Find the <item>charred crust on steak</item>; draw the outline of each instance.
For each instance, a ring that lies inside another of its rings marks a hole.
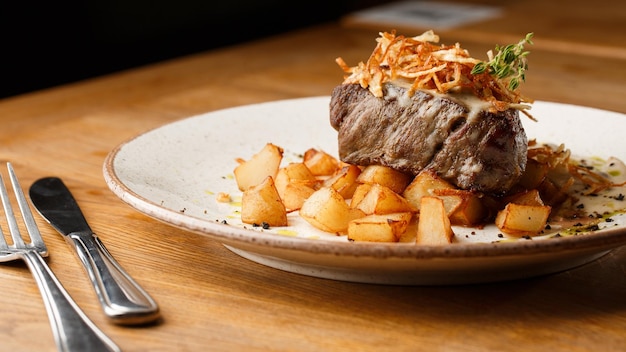
[[[339,156],[342,161],[358,165],[384,165],[402,172],[415,175],[424,170],[432,172],[462,189],[471,190],[492,194],[501,194],[507,191],[519,180],[526,166],[528,142],[517,110],[511,109],[500,112],[490,112],[487,108],[476,112],[463,103],[448,96],[419,90],[409,97],[404,88],[390,84],[385,85],[383,98],[376,97],[360,85],[343,83],[334,88],[331,95],[330,110],[330,122],[332,127],[338,131],[338,144]]]

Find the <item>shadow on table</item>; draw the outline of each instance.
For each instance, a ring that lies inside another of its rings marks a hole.
[[[532,315],[540,311],[542,316],[557,316],[575,319],[618,311],[626,311],[626,302],[624,298],[626,257],[626,247],[622,247],[591,263],[560,273],[528,279],[496,283],[452,286],[394,286],[351,283],[305,277],[297,274],[285,274],[257,278],[260,285],[254,289],[264,290],[271,285],[273,290],[280,286],[286,300],[299,300],[304,305],[314,305],[316,310],[327,309],[337,313],[338,305],[344,314],[356,314],[365,310],[384,319],[396,320],[401,316],[419,315],[424,316],[438,316],[464,323],[471,323],[484,318],[477,318],[497,315],[499,320],[508,318],[515,320],[523,315]],[[338,300],[342,300],[341,306],[333,302]],[[602,277],[596,276],[598,271],[602,271]]]

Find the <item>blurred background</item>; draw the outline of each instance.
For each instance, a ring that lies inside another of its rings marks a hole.
[[[175,0],[61,0],[57,1],[3,1],[0,6],[0,98],[8,97],[190,54],[253,40],[300,28],[335,20],[350,12],[390,2],[385,0],[286,1],[282,0]]]

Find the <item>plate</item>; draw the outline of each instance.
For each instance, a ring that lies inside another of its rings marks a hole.
[[[248,159],[269,142],[285,148],[284,162],[297,161],[304,151],[312,147],[336,154],[336,133],[328,123],[329,96],[321,96],[263,103],[220,110],[183,119],[144,133],[123,143],[110,152],[103,166],[104,177],[109,188],[122,200],[140,212],[173,226],[215,239],[235,253],[252,261],[281,270],[316,277],[354,282],[402,285],[449,285],[512,280],[559,272],[590,262],[626,243],[626,219],[621,215],[614,216],[597,231],[556,238],[507,241],[497,241],[497,229],[493,226],[482,229],[455,228],[457,244],[442,246],[427,246],[402,243],[349,243],[345,237],[327,234],[316,230],[294,214],[290,214],[290,227],[266,230],[241,223],[233,203],[219,203],[215,197],[220,192],[228,193],[235,198],[240,197],[232,172],[238,158]],[[626,115],[585,107],[538,101],[533,106],[532,113],[538,122],[522,117],[528,137],[540,141],[565,144],[573,154],[606,158],[613,156],[626,161],[626,141],[621,134],[626,130]]]

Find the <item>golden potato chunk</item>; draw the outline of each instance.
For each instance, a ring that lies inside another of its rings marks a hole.
[[[452,224],[466,226],[471,226],[483,223],[488,216],[489,212],[485,205],[484,205],[480,194],[471,191],[456,189],[451,189],[444,188],[440,189],[434,189],[433,192],[435,196],[443,200],[445,209]]]
[[[356,241],[381,242],[397,242],[407,229],[413,215],[410,211],[405,213],[399,213],[379,215],[375,214],[370,215],[354,220],[349,223],[347,236],[349,240]]]
[[[251,187],[259,184],[262,182],[270,175],[274,180],[277,174],[283,155],[283,150],[284,149],[268,142],[260,152],[252,156],[252,158],[239,164],[234,170],[234,174],[239,190],[244,191]]]
[[[571,176],[568,180],[561,185],[558,185],[553,181],[547,178],[543,180],[543,181],[537,188],[545,205],[557,206],[567,200],[569,196],[566,190],[574,184],[574,180]]]
[[[532,189],[538,187],[543,181],[546,177],[548,173],[549,169],[549,165],[545,163],[541,163],[533,159],[528,158],[525,169],[518,183],[518,184],[527,189]]]
[[[351,199],[350,200],[350,207],[352,208],[356,208],[361,201],[369,191],[373,185],[369,184],[358,184],[358,185],[353,194]]]
[[[291,212],[300,209],[306,200],[315,192],[314,188],[310,187],[308,183],[301,183],[298,181],[294,181],[291,183],[287,184],[283,191],[283,195],[280,195],[287,212]]]
[[[376,165],[371,165],[364,168],[357,180],[359,183],[375,184],[379,184],[387,187],[401,195],[405,188],[410,184],[413,179],[413,176],[398,171],[386,166]]]
[[[417,227],[416,242],[418,244],[436,245],[451,244],[454,235],[450,221],[445,210],[443,200],[439,198],[430,196],[424,196],[421,200],[419,219]]]
[[[538,190],[536,189],[530,189],[532,190],[527,190],[517,193],[506,198],[505,201],[507,203],[513,203],[521,205],[537,206],[541,206],[545,205],[542,199]]]
[[[299,183],[308,183],[313,187],[318,181],[314,174],[312,173],[304,163],[290,163],[287,165],[279,169],[276,175],[275,180],[276,187],[280,194],[281,191],[286,185],[295,181],[303,181]]]
[[[339,169],[341,164],[339,160],[333,156],[323,151],[315,149],[309,149],[304,153],[303,162],[315,176],[329,176],[334,174],[337,169]]]
[[[537,205],[525,205],[512,203],[508,203],[504,209],[498,212],[495,221],[496,226],[503,232],[512,235],[535,235],[541,232],[545,227],[551,210],[551,206]]]
[[[358,203],[355,207],[367,215],[372,214],[385,214],[403,212],[415,212],[415,210],[407,200],[387,187],[379,184],[372,184],[368,191]]]
[[[448,190],[455,190],[457,187],[429,172],[420,172],[406,188],[402,194],[405,199],[414,207],[419,210],[421,206],[421,199],[426,196],[435,196],[435,190],[445,189]],[[452,197],[447,198],[442,196],[446,210],[449,215],[460,205],[459,200]]]
[[[257,185],[249,188],[242,193],[242,202],[241,219],[244,223],[261,225],[265,223],[271,226],[288,226],[286,209],[275,187],[272,176],[267,176],[264,181]]]
[[[314,192],[303,204],[299,212],[300,216],[313,226],[324,231],[339,234],[345,234],[348,229],[348,223],[352,220],[365,216],[361,210],[350,208],[343,197],[335,189],[328,187],[323,187]]]
[[[350,199],[359,184],[356,181],[361,171],[360,167],[353,165],[345,165],[336,171],[335,174],[325,180],[322,185],[324,187],[330,187],[336,190],[346,199]]]
[[[304,163],[291,163],[286,166],[278,170],[275,183],[278,192],[288,212],[300,209],[304,201],[314,192],[320,181],[312,173]]]

